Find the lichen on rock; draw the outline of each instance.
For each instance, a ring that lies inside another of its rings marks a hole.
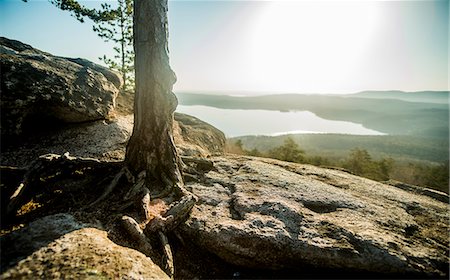
[[[54,122],[77,123],[109,118],[115,108],[115,101],[122,83],[121,78],[119,74],[107,68],[82,59],[74,59],[55,56],[33,48],[18,41],[0,37],[0,60],[2,65],[1,78],[1,130],[2,136],[19,135],[27,129],[36,129],[35,126],[42,130],[54,125]]]
[[[100,225],[82,223],[71,215],[62,213],[41,218],[31,223],[27,227],[2,237],[2,269],[1,279],[23,279],[27,278],[58,279],[62,278],[67,279],[103,278],[112,279],[170,279],[150,258],[135,250],[117,245],[107,238],[107,232],[102,229]]]
[[[356,176],[340,171],[267,159],[227,155],[211,158],[216,169],[208,172],[197,182],[188,183],[187,187],[198,197],[199,202],[194,208],[190,218],[183,227],[183,233],[193,239],[198,246],[217,255],[227,262],[240,266],[261,269],[276,269],[302,267],[331,268],[410,277],[448,277],[449,259],[448,255],[449,205],[429,197],[405,191],[392,186]]]

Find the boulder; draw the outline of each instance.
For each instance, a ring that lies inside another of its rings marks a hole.
[[[392,186],[356,176],[340,171],[268,159],[227,155],[209,158],[214,162],[215,169],[208,172],[197,182],[188,183],[186,187],[199,197],[189,220],[182,226],[183,234],[201,248],[215,254],[229,263],[247,268],[264,269],[317,268],[366,273],[381,273],[381,275],[405,277],[448,277],[449,265],[449,205],[424,195],[410,192]]]
[[[70,214],[57,214],[41,218],[31,223],[26,227],[1,237],[2,252],[1,279],[28,279],[32,278],[49,279],[170,279],[150,258],[135,250],[117,245],[108,239],[106,231],[102,230],[100,225],[85,224],[78,221]]]
[[[181,155],[199,157],[204,157],[216,154],[221,154],[224,152],[226,140],[224,133],[213,126],[195,117],[180,113],[175,113],[174,120],[175,118],[174,127],[174,135],[175,143]]]
[[[107,68],[82,59],[78,59],[58,57],[31,47],[18,41],[0,37],[1,89],[1,135],[18,135],[28,128],[32,130],[41,130],[53,126],[56,122],[77,123],[109,118],[114,108],[116,97],[122,84],[121,76]]]

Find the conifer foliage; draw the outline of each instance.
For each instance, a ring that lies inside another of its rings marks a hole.
[[[117,8],[112,8],[111,4],[105,3],[101,4],[101,8],[97,9],[89,8],[81,4],[76,0],[49,0],[49,2],[62,10],[71,12],[69,13],[82,23],[86,17],[90,19],[94,22],[93,29],[97,34],[101,38],[106,42],[112,42],[115,44],[114,49],[115,54],[112,58],[105,56],[98,58],[111,68],[119,71],[122,75],[124,83],[123,89],[127,91],[132,91],[134,87],[134,61],[133,38],[133,0],[117,0]]]

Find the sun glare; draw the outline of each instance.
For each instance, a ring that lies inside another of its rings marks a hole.
[[[380,14],[379,7],[376,2],[309,2],[271,2],[255,20],[250,37],[249,51],[252,75],[252,79],[256,87],[277,91],[304,91],[321,89],[323,91],[332,91],[338,88],[345,89],[345,84],[358,70],[359,61],[367,51],[373,38],[376,36],[377,26],[380,22]]]

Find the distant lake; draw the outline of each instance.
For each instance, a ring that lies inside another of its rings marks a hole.
[[[385,135],[383,133],[363,127],[362,125],[350,122],[329,120],[323,119],[308,111],[295,111],[285,112],[265,110],[222,109],[213,107],[198,105],[186,106],[188,105],[178,105],[176,112],[183,113],[194,116],[202,120],[211,124],[224,132],[227,137],[234,137],[248,135],[268,135],[272,136],[284,134],[311,133],[331,133],[342,134],[365,135]]]

